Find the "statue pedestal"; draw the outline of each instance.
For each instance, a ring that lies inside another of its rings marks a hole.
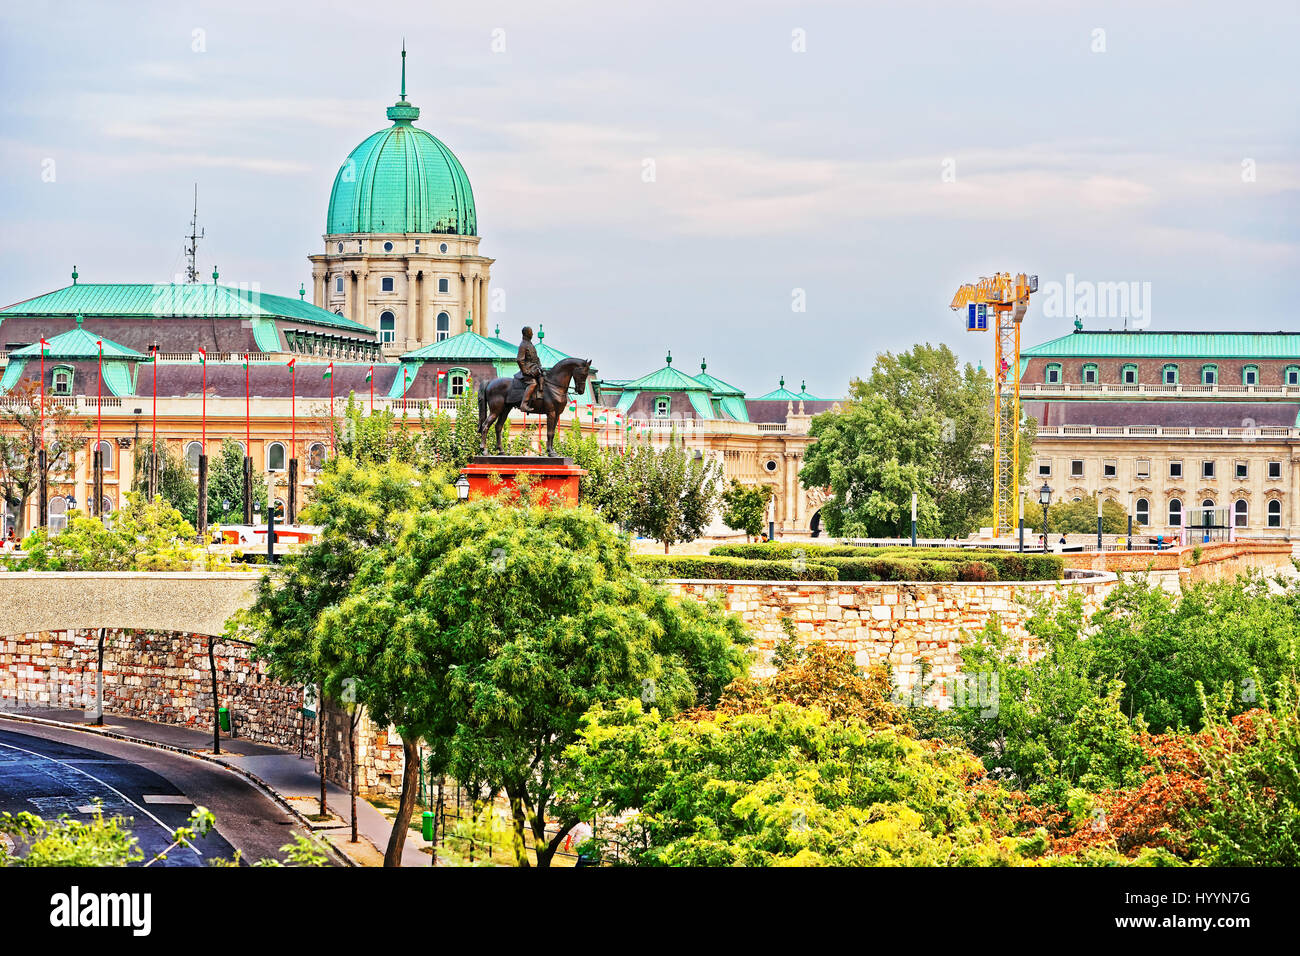
[[[512,492],[517,488],[516,479],[525,475],[536,500],[572,506],[578,505],[580,478],[587,473],[569,458],[552,458],[529,456],[476,456],[460,472],[467,477],[470,486],[469,499],[498,495],[503,491]]]

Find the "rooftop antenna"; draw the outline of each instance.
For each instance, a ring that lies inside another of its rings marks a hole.
[[[191,233],[186,237],[188,244],[185,249],[185,254],[188,259],[186,278],[187,283],[197,283],[199,279],[196,261],[197,243],[199,239],[204,238],[204,231],[198,229],[197,222],[197,182],[194,188],[194,210],[191,222]]]

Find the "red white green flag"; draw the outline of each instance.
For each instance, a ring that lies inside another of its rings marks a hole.
[[[331,379],[333,372],[333,363],[331,362],[327,367],[324,372],[322,378],[324,380]]]

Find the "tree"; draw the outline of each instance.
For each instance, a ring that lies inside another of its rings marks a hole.
[[[210,524],[244,524],[244,467],[245,451],[237,441],[226,437],[222,442],[217,456],[210,466],[208,476],[208,519]],[[265,514],[267,502],[267,492],[263,475],[254,468],[251,478],[253,503]]]
[[[160,498],[149,504],[140,492],[128,492],[126,506],[103,518],[86,516],[75,510],[68,513],[68,527],[52,536],[46,528],[38,528],[23,541],[23,549],[28,553],[22,567],[34,570],[69,571],[183,571],[199,566],[205,569],[230,566],[227,557],[195,545],[195,529],[166,501]]]
[[[348,598],[362,563],[377,555],[389,555],[393,543],[413,518],[447,507],[457,500],[449,471],[423,462],[418,466],[387,457],[383,447],[360,445],[383,460],[356,460],[342,455],[329,459],[317,480],[312,501],[303,512],[303,520],[322,527],[318,537],[261,579],[253,607],[233,617],[226,627],[231,636],[255,640],[256,654],[267,662],[270,675],[286,683],[322,683],[328,693],[339,696],[349,680],[354,694],[363,681],[369,695],[355,699],[368,706],[382,689],[354,667],[354,660],[326,652],[320,641],[317,626],[322,615]],[[385,856],[385,866],[398,866],[418,782],[418,736],[398,721],[406,764],[398,815]],[[318,714],[324,715],[324,700],[318,704]],[[373,705],[369,712],[379,720]]]
[[[721,467],[715,462],[689,453],[687,449],[670,438],[669,446],[657,450],[647,442],[634,444],[625,458],[630,505],[624,520],[627,530],[661,541],[666,555],[672,544],[697,539],[708,526],[718,502]]]
[[[16,538],[25,535],[28,501],[37,491],[43,476],[39,464],[41,441],[40,389],[37,383],[25,380],[6,393],[6,401],[0,409],[0,497],[15,512]],[[88,444],[90,422],[73,414],[67,406],[49,403],[49,396],[44,416],[44,435],[47,452],[44,476],[47,480],[50,474],[70,470],[76,454]]]
[[[197,485],[179,451],[165,442],[159,442],[158,454],[160,471],[156,495],[171,504],[191,524],[197,523]],[[135,455],[132,490],[144,493],[148,485],[149,456],[153,448],[140,442],[137,447],[142,453]]]
[[[560,780],[568,770],[564,756],[588,707],[630,695],[644,695],[668,712],[710,702],[744,669],[743,628],[714,605],[677,602],[633,573],[626,542],[588,508],[512,506],[486,499],[443,511],[412,515],[393,548],[369,554],[347,599],[322,613],[319,631],[320,657],[336,661],[330,672],[358,674],[357,697],[379,723],[395,723],[405,740],[422,737],[431,751],[429,770],[484,783],[508,797],[514,826],[516,863],[530,866],[526,848],[530,843],[538,866],[547,866],[570,830],[582,819],[577,804],[555,799]],[[397,826],[404,831],[409,812],[401,809]]]
[[[1091,495],[1078,501],[1060,501],[1049,506],[1047,528],[1052,535],[1069,533],[1082,534],[1095,534],[1097,529],[1097,496]],[[1123,506],[1111,500],[1103,502],[1103,532],[1109,534],[1124,534],[1127,530],[1127,511]],[[1027,518],[1033,513],[1027,508]]]
[[[821,509],[829,533],[836,536],[895,537],[910,534],[911,495],[918,495],[918,532],[924,536],[961,537],[978,527],[979,515],[988,510],[993,491],[993,383],[986,373],[959,364],[949,348],[925,344],[896,356],[885,352],[878,357],[869,378],[851,382],[849,403],[841,410],[815,416],[810,431],[816,440],[808,449],[800,476],[804,486],[830,488],[831,496]],[[1036,426],[1026,421],[1020,435],[1022,476],[1028,460]]]
[[[762,532],[768,506],[774,495],[773,487],[767,484],[745,485],[732,478],[729,488],[722,495],[723,512],[722,519],[727,527],[744,532],[747,540],[758,537]]]

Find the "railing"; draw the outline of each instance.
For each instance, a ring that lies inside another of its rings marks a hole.
[[[1239,438],[1247,441],[1268,438],[1300,438],[1300,428],[1283,426],[1230,427],[1104,426],[1088,425],[1041,426],[1037,432],[1037,437],[1142,437],[1183,438]]]
[[[1300,398],[1300,386],[1254,386],[1231,384],[1167,384],[1161,383],[1139,384],[1022,383],[1020,389],[1021,397],[1042,395],[1047,396],[1067,395],[1094,398],[1100,395],[1116,394],[1125,396],[1142,395],[1219,395],[1235,397],[1285,397]]]

